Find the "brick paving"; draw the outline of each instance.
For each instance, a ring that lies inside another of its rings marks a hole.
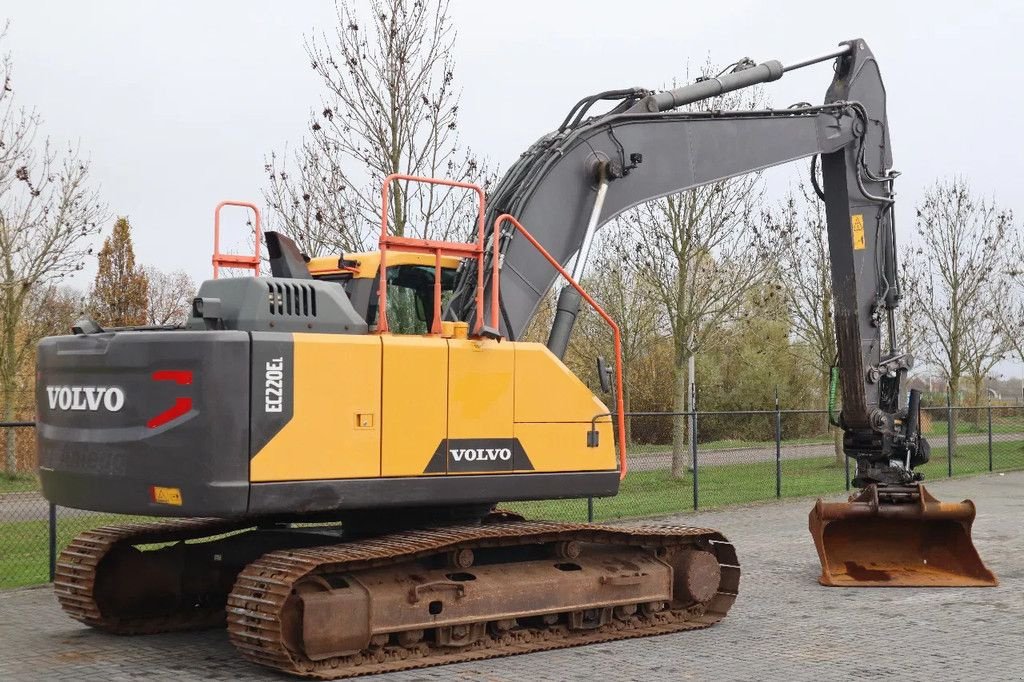
[[[393,682],[437,680],[787,680],[857,679],[946,680],[1024,680],[1024,472],[936,482],[929,487],[941,500],[974,499],[979,508],[974,537],[980,553],[1002,582],[997,589],[830,589],[817,586],[818,563],[806,526],[810,500],[791,500],[674,517],[677,521],[720,529],[736,543],[744,571],[739,600],[725,621],[708,630],[400,673],[376,678]],[[0,680],[176,680],[289,680],[236,659],[223,631],[122,638],[91,631],[62,615],[48,587],[0,592]]]

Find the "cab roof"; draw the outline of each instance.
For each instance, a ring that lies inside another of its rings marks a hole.
[[[377,276],[380,262],[380,251],[370,251],[368,252],[346,253],[340,259],[336,256],[327,256],[311,258],[307,265],[311,275],[318,276],[337,274],[349,274],[354,278],[371,278]],[[417,253],[388,249],[387,266],[412,265],[434,266],[434,256],[430,254]],[[446,269],[456,269],[462,260],[460,257],[443,255],[441,259],[441,268]]]

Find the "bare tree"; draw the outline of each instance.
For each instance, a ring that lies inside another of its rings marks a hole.
[[[962,378],[986,374],[994,363],[993,359],[1003,354],[995,322],[1000,305],[998,285],[1008,251],[1005,238],[1013,216],[990,201],[975,196],[965,179],[938,180],[927,191],[917,211],[917,246],[914,256],[920,263],[916,285],[908,288],[917,323],[922,326],[927,340],[925,360],[938,369],[946,382],[952,404],[961,404]],[[956,439],[955,423],[947,426]],[[976,386],[980,393],[980,377]]]
[[[768,216],[769,226],[778,236],[780,242],[778,275],[783,283],[789,315],[792,325],[791,331],[797,342],[807,350],[806,354],[818,375],[822,395],[827,401],[831,385],[832,370],[837,358],[837,345],[835,333],[831,267],[826,223],[823,206],[806,182],[801,181],[796,191],[791,191],[784,197],[777,216]],[[835,429],[833,435],[835,464],[844,464],[841,430]],[[835,386],[836,394],[841,394],[840,387]]]
[[[3,419],[14,417],[14,394],[22,388],[18,372],[33,353],[35,340],[26,338],[22,327],[28,300],[38,288],[57,283],[80,268],[89,249],[90,238],[99,232],[99,223],[105,212],[89,182],[89,165],[74,148],[60,154],[46,141],[37,140],[41,119],[35,111],[15,105],[12,96],[13,81],[10,56],[6,55],[0,62],[0,218],[0,399],[4,406]],[[7,429],[4,470],[12,475],[16,464],[14,429]]]
[[[992,305],[964,332],[964,354],[966,373],[971,385],[971,405],[976,408],[981,406],[985,380],[998,363],[1003,360],[1009,348],[1007,342],[999,327],[998,309],[1004,306],[1009,293],[998,281],[993,281],[990,292],[995,298]]]
[[[630,247],[632,236],[632,225],[617,220],[604,227],[593,245],[591,260],[581,284],[616,322],[620,329],[622,347],[624,407],[628,413],[639,403],[642,410],[667,410],[671,405],[662,399],[672,391],[672,380],[665,381],[664,363],[667,330],[664,309],[649,276],[633,267],[634,248]],[[589,306],[583,305],[562,362],[597,392],[599,383],[596,371],[596,357],[603,356],[613,368],[614,348],[611,329]],[[542,299],[521,340],[545,343],[550,330],[560,284],[555,284]],[[633,443],[633,418],[626,417],[626,441]]]
[[[181,325],[186,321],[191,311],[191,303],[196,291],[196,285],[192,278],[182,270],[164,272],[154,267],[144,267],[149,285],[146,315],[148,325]]]
[[[1000,286],[1002,293],[1002,304],[995,309],[998,332],[1005,343],[1006,351],[1012,355],[1017,362],[1024,363],[1024,226],[1011,225],[1009,255],[1004,265]]]
[[[478,182],[486,174],[480,163],[461,146],[458,133],[459,92],[456,88],[451,54],[456,34],[449,17],[447,0],[373,0],[365,18],[343,1],[337,4],[337,28],[330,38],[325,34],[306,40],[306,52],[326,91],[321,106],[311,115],[309,135],[293,155],[272,153],[266,163],[269,182],[264,195],[273,210],[272,219],[310,255],[322,255],[366,248],[370,235],[376,235],[381,216],[380,192],[384,177],[396,173]],[[475,201],[466,190],[404,182],[393,185],[388,209],[389,227],[393,234],[439,239],[461,238],[472,230]]]
[[[349,179],[342,171],[336,150],[329,154],[321,151],[331,146],[316,129],[312,134],[320,140],[304,140],[293,158],[289,159],[287,147],[280,155],[273,151],[264,167],[270,179],[263,196],[271,209],[267,219],[270,224],[293,238],[302,252],[312,257],[358,251],[368,247],[369,227],[350,212]]]
[[[896,313],[897,334],[901,347],[912,353],[915,359],[915,370],[927,366],[930,358],[934,356],[931,337],[919,316],[918,308],[922,300],[923,287],[929,276],[929,268],[912,244],[905,244],[902,248],[898,246],[898,274],[902,298]]]
[[[631,412],[638,376],[637,365],[650,353],[660,334],[666,328],[663,308],[659,303],[655,288],[648,275],[629,265],[634,253],[630,247],[632,232],[628,225],[617,221],[604,227],[593,249],[595,256],[589,267],[584,286],[619,326],[622,350],[624,407],[626,412]],[[577,358],[582,360],[579,375],[593,376],[597,356],[601,355],[612,364],[614,357],[612,332],[604,321],[586,306],[582,311],[567,353],[567,364],[573,365]],[[626,439],[632,443],[632,418],[626,418]]]
[[[742,308],[749,291],[764,282],[768,259],[755,224],[763,192],[760,174],[753,173],[670,196],[644,204],[625,213],[622,220],[630,227],[635,253],[629,264],[636,274],[645,273],[664,312],[673,342],[675,386],[674,411],[686,410],[689,395],[688,366],[690,358],[713,343],[715,331]],[[752,89],[728,94],[699,103],[700,109],[751,109],[763,103],[760,90]],[[684,477],[687,464],[687,418],[678,417],[673,426],[673,477]],[[709,75],[716,73],[706,66]]]
[[[63,285],[36,286],[33,292],[26,302],[26,312],[21,327],[21,331],[25,338],[34,342],[46,336],[70,333],[73,324],[86,309],[86,298],[82,292],[74,287]],[[33,368],[29,367],[29,373],[34,372]]]

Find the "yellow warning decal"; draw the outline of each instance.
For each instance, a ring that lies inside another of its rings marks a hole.
[[[180,506],[183,504],[180,488],[169,487],[151,486],[151,492],[152,500],[156,503]]]
[[[866,248],[865,239],[863,214],[852,214],[851,219],[852,228],[853,248],[855,250],[862,250]]]

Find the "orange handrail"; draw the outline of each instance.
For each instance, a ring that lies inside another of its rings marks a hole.
[[[624,405],[622,374],[622,358],[620,329],[616,323],[603,309],[520,223],[515,217],[509,214],[503,214],[495,220],[492,239],[495,245],[495,253],[497,254],[498,234],[503,223],[510,222],[557,271],[586,301],[604,320],[613,331],[614,347],[616,358],[616,393],[618,437],[620,468],[620,480],[625,478],[627,470]],[[494,274],[495,279],[497,271],[497,258],[494,258]],[[492,300],[496,300],[497,288],[493,288]]]
[[[212,259],[214,280],[218,278],[220,267],[241,268],[254,270],[257,278],[260,274],[261,214],[257,205],[250,202],[227,200],[219,203],[215,206],[214,227],[214,251]],[[226,206],[234,206],[252,209],[255,217],[254,229],[255,239],[254,256],[247,256],[232,254],[225,254],[220,252],[220,217],[221,209]]]
[[[406,251],[435,255],[434,312],[431,333],[441,334],[441,287],[440,260],[442,255],[471,256],[477,260],[477,279],[476,296],[477,324],[474,333],[479,333],[483,324],[484,303],[483,256],[485,245],[485,194],[481,187],[473,183],[401,174],[391,174],[385,178],[382,189],[381,234],[379,242],[380,256],[378,292],[378,333],[388,332],[387,308],[386,254],[389,246],[398,247]],[[402,180],[474,190],[478,197],[478,239],[476,243],[449,242],[393,236],[388,234],[388,202],[391,182]],[[492,326],[497,327],[497,308],[492,304]]]

